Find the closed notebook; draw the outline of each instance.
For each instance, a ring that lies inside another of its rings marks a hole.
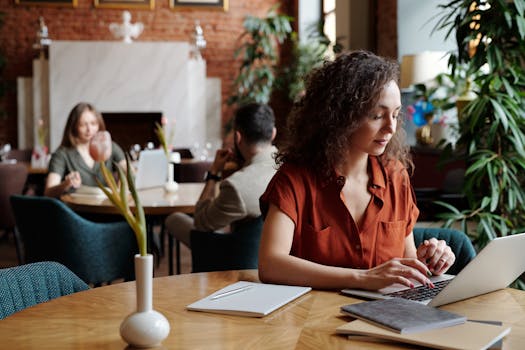
[[[414,333],[426,330],[451,326],[466,322],[466,317],[461,315],[432,307],[410,300],[399,298],[369,301],[353,304],[345,305],[340,308],[342,312],[349,315],[402,334]]]
[[[402,334],[379,327],[365,321],[359,319],[345,324],[336,329],[336,333],[348,335],[349,340],[365,341],[379,339],[417,345],[427,348],[469,350],[480,350],[489,349],[491,345],[499,341],[510,332],[511,328],[507,326],[496,325],[470,321],[454,326],[430,330],[412,334]]]
[[[244,281],[240,281],[219,290],[208,296],[187,306],[187,310],[227,314],[254,317],[263,317],[310,291],[310,287],[280,285],[257,283]]]

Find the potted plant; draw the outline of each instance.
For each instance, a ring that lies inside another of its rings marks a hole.
[[[243,40],[240,45],[236,50],[234,54],[235,58],[241,57],[241,65],[237,76],[234,81],[232,94],[227,101],[231,105],[235,104],[240,105],[249,102],[268,103],[273,89],[276,77],[276,70],[278,63],[278,46],[283,43],[292,31],[291,23],[292,17],[277,13],[278,4],[269,10],[265,17],[261,18],[250,16],[246,17],[243,24],[245,30],[241,35],[240,39]]]
[[[443,203],[450,211],[441,215],[447,226],[459,221],[464,231],[471,235],[479,248],[483,247],[493,238],[525,231],[525,136],[525,66],[523,62],[525,55],[525,0],[503,1],[454,0],[440,6],[444,13],[435,28],[448,30],[447,37],[454,34],[458,45],[458,51],[452,53],[449,64],[453,70],[460,64],[465,65],[475,98],[462,109],[459,124],[460,136],[456,144],[456,150],[464,156],[467,166],[463,191],[468,204],[468,209],[461,211],[454,207]]]
[[[170,327],[168,320],[160,313],[154,310],[152,306],[152,292],[153,262],[152,255],[147,253],[147,239],[145,214],[141,204],[135,186],[129,159],[126,155],[126,162],[127,166],[126,173],[121,168],[117,166],[120,182],[116,182],[111,171],[105,165],[105,161],[110,157],[112,144],[109,132],[100,130],[90,141],[89,151],[92,158],[100,164],[104,179],[109,188],[105,187],[100,180],[96,178],[97,184],[124,217],[134,232],[138,243],[139,253],[135,255],[136,295],[136,302],[137,310],[126,317],[121,324],[120,333],[123,340],[131,346],[141,348],[159,346],[169,333]],[[134,208],[129,207],[129,195],[135,204]]]

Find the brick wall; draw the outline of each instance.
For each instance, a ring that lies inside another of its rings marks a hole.
[[[122,22],[122,9],[94,8],[94,0],[78,0],[77,8],[27,5],[15,5],[15,0],[0,0],[0,11],[5,13],[4,24],[0,29],[0,48],[8,60],[8,64],[2,78],[9,82],[12,90],[7,93],[4,103],[8,118],[0,118],[0,144],[10,142],[16,145],[17,136],[16,77],[21,76],[32,76],[32,60],[37,54],[31,47],[35,41],[39,16],[44,16],[52,40],[115,40],[107,28],[111,22]],[[133,23],[139,21],[145,24],[145,28],[138,41],[189,41],[193,30],[195,21],[199,20],[204,31],[207,47],[203,55],[207,62],[207,76],[222,78],[222,122],[229,120],[232,111],[225,102],[230,92],[229,88],[239,67],[233,59],[238,37],[243,32],[242,22],[246,15],[262,16],[277,2],[282,3],[281,10],[292,16],[296,16],[298,0],[229,0],[229,8],[227,12],[208,10],[173,10],[169,8],[169,0],[155,0],[155,10],[130,10]],[[394,58],[397,54],[397,16],[396,9],[397,0],[382,0],[376,2],[375,26],[377,53]],[[281,121],[289,106],[276,106],[276,115]]]
[[[8,93],[4,103],[9,116],[0,120],[0,143],[9,142],[16,144],[16,77],[21,76],[32,76],[32,60],[37,54],[31,47],[35,41],[39,16],[43,16],[47,25],[51,39],[56,40],[115,40],[107,27],[113,22],[122,22],[122,9],[94,8],[94,0],[78,0],[77,8],[24,5],[15,5],[14,0],[0,0],[0,11],[5,13],[4,24],[0,29],[0,48],[8,61],[3,78],[10,82],[13,90]],[[243,30],[242,23],[245,16],[249,15],[262,16],[277,0],[229,0],[229,8],[227,12],[210,10],[172,10],[169,6],[169,0],[155,0],[155,10],[138,10],[128,9],[132,15],[132,23],[139,21],[146,26],[138,41],[190,41],[195,22],[199,19],[208,45],[203,55],[207,63],[207,76],[221,78],[223,99],[222,115],[223,120],[230,118],[231,112],[225,102],[233,79],[236,74],[238,66],[232,57],[239,37]],[[294,7],[295,1],[285,1],[284,9],[288,10]]]

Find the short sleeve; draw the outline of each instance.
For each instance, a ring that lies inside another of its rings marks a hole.
[[[260,206],[263,217],[266,217],[270,204],[274,204],[278,208],[284,213],[297,225],[298,210],[301,194],[304,194],[304,190],[297,186],[298,181],[295,180],[293,174],[287,166],[282,166],[277,172],[272,179],[263,195],[260,197]]]
[[[113,142],[112,143],[112,151],[110,159],[110,164],[107,164],[106,162],[106,166],[110,167],[114,163],[118,163],[121,161],[125,159],[125,155],[122,149],[117,143]]]
[[[406,236],[407,236],[412,232],[415,225],[419,216],[420,211],[419,210],[416,204],[416,199],[415,195],[414,190],[408,178],[408,173],[407,175],[408,184],[407,186],[408,190],[407,197],[410,199],[407,201],[408,205],[407,209],[408,217],[408,222]]]
[[[64,177],[66,172],[67,166],[66,154],[62,148],[58,148],[52,155],[50,161],[48,165],[48,173],[54,173],[59,174],[62,178]]]

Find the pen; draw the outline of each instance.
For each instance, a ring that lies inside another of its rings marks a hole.
[[[249,290],[250,289],[254,287],[252,285],[248,285],[246,286],[245,286],[227,291],[216,295],[210,298],[210,300],[213,300],[228,296],[234,294]]]

